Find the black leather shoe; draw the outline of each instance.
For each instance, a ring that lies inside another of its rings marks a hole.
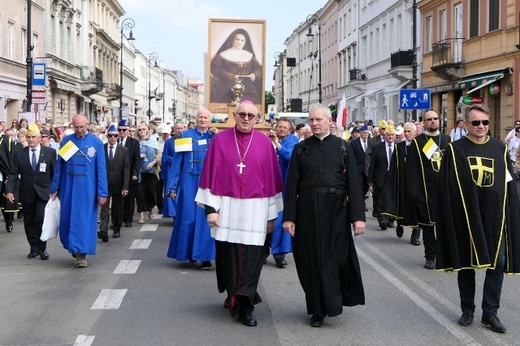
[[[47,260],[49,259],[49,255],[46,250],[42,250],[44,251],[40,251],[40,259],[43,260]]]
[[[257,326],[257,321],[255,317],[255,316],[250,313],[246,313],[248,314],[239,314],[238,319],[243,325],[251,327],[256,326]]]
[[[468,326],[473,322],[474,316],[474,312],[468,309],[465,309],[463,312],[462,316],[460,317],[458,321],[459,325],[464,326]]]
[[[410,240],[410,244],[411,244],[415,246],[419,246],[420,245],[420,241],[418,237],[413,235],[412,235]]]
[[[23,211],[18,211],[17,214],[17,219],[22,219],[23,217]]]
[[[224,302],[223,307],[225,309],[230,309],[230,299],[228,298],[226,298]]]
[[[113,238],[119,238],[120,236],[120,231],[114,231],[113,234]]]
[[[31,251],[27,256],[27,258],[35,258],[40,255],[40,251],[38,250],[31,250]]]
[[[404,232],[404,230],[402,226],[398,224],[396,227],[396,234],[398,238],[401,238],[403,236]]]
[[[124,226],[129,228],[132,227],[132,222],[124,222]]]
[[[9,234],[10,233],[13,231],[13,226],[11,222],[7,223],[6,224],[6,230]]]
[[[489,327],[492,331],[494,331],[498,333],[504,333],[506,332],[506,328],[496,316],[492,316],[488,319],[482,318],[481,323],[485,326]]]
[[[379,222],[379,226],[381,229],[382,230],[386,230],[387,228],[387,224],[384,222]]]
[[[435,267],[435,263],[434,259],[426,259],[424,267],[426,269],[434,269]]]
[[[101,231],[100,231],[97,233],[97,237],[103,241],[104,242],[108,242],[109,240],[107,232]]]
[[[320,315],[313,315],[311,318],[310,322],[310,326],[313,327],[319,327],[323,326],[324,317]]]
[[[284,258],[277,258],[275,259],[276,265],[279,268],[284,268],[285,265],[287,265],[287,263]]]

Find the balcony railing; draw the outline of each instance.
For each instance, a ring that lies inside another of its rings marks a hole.
[[[351,81],[358,80],[365,80],[366,78],[366,74],[360,69],[353,69],[349,70],[350,75],[350,79]]]
[[[400,50],[396,52],[391,54],[391,68],[394,68],[400,66],[411,66],[413,62],[414,55],[413,54],[413,50],[409,49],[411,50]]]
[[[108,95],[110,97],[118,97],[120,93],[121,89],[121,87],[119,84],[113,83],[105,83],[104,85],[105,91]]]
[[[432,66],[446,65],[453,64],[458,64],[462,63],[462,46],[463,38],[450,38],[434,43],[432,46]]]

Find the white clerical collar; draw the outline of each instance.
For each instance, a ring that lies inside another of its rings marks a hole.
[[[319,137],[321,136],[316,136],[315,134],[315,138],[316,137],[320,140],[322,140],[328,136],[330,135],[330,130],[326,135]]]

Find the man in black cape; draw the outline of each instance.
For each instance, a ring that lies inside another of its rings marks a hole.
[[[355,157],[351,148],[345,141],[330,134],[331,114],[329,109],[322,105],[314,105],[309,112],[309,123],[314,135],[295,146],[291,158],[287,180],[283,228],[293,236],[293,253],[299,279],[306,296],[307,314],[313,314],[309,324],[314,327],[321,327],[325,316],[333,317],[342,313],[342,306],[352,306],[365,303],[365,299],[359,263],[353,240],[350,223],[354,224],[353,229],[356,236],[362,234],[365,229],[364,199],[362,194]]]
[[[512,169],[508,156],[507,146],[487,135],[489,127],[489,114],[486,108],[479,105],[474,105],[466,109],[465,118],[469,135],[451,143],[446,151],[437,185],[437,230],[438,252],[436,267],[438,271],[458,271],[458,283],[461,301],[462,315],[458,321],[460,325],[467,326],[472,323],[475,309],[475,269],[487,269],[484,285],[482,304],[483,313],[481,323],[496,332],[503,333],[507,330],[497,317],[504,273],[520,274],[520,221],[518,200],[515,183],[511,175]]]
[[[429,269],[435,269],[436,249],[434,203],[435,186],[438,174],[440,170],[443,154],[447,146],[451,141],[451,137],[439,132],[439,115],[435,112],[430,110],[424,113],[424,130],[422,134],[416,136],[412,142],[407,158],[405,169],[405,173],[411,187],[406,190],[405,208],[402,223],[402,227],[418,228],[422,229],[425,254],[425,263],[424,268]]]

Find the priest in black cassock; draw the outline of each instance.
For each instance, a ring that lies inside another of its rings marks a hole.
[[[520,225],[519,208],[515,182],[511,176],[512,168],[508,156],[507,146],[499,141],[488,136],[489,112],[479,104],[466,108],[465,118],[469,135],[450,144],[446,150],[437,184],[437,233],[438,251],[436,269],[442,271],[457,271],[462,314],[458,322],[462,327],[472,324],[475,308],[475,269],[487,269],[484,284],[482,303],[482,316],[481,323],[496,332],[503,333],[507,330],[497,317],[500,301],[504,272],[511,274],[520,274]]]
[[[309,122],[313,135],[296,145],[292,153],[287,181],[283,229],[293,236],[293,253],[298,276],[306,297],[307,313],[312,315],[310,325],[314,327],[321,327],[325,316],[333,317],[342,314],[342,306],[352,306],[365,303],[365,299],[360,268],[352,234],[351,225],[355,235],[361,235],[365,229],[364,200],[357,170],[357,164],[351,146],[343,140],[330,134],[330,125],[332,121],[330,109],[320,104],[311,107],[309,113]]]

